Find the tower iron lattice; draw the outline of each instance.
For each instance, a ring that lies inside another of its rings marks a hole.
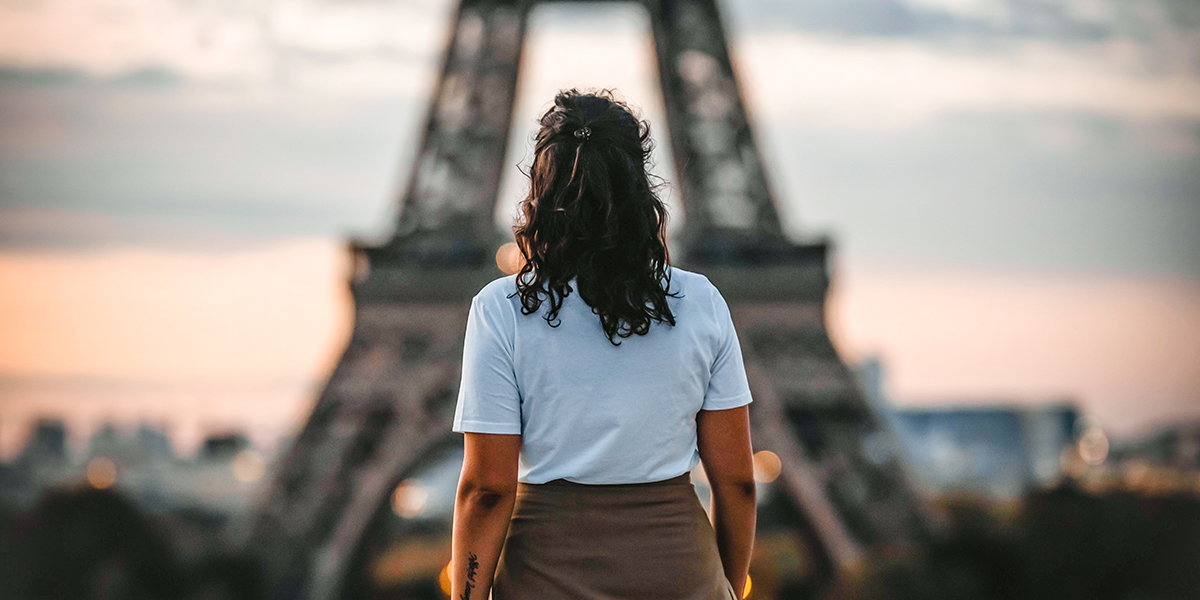
[[[393,236],[382,245],[351,244],[356,266],[350,284],[355,304],[353,333],[308,420],[277,469],[249,535],[248,547],[262,562],[270,598],[326,600],[341,597],[368,530],[399,481],[427,454],[447,442],[456,397],[465,321],[472,296],[500,273],[493,259],[505,240],[493,218],[510,129],[528,13],[537,0],[461,0]],[[739,334],[755,400],[751,412],[755,447],[776,452],[783,465],[777,485],[796,516],[792,526],[818,550],[828,573],[837,574],[877,555],[920,552],[926,538],[924,517],[901,465],[898,446],[874,407],[862,396],[828,336],[823,309],[829,281],[826,242],[796,244],[785,237],[734,74],[716,0],[640,0],[650,15],[659,74],[686,223],[673,242],[676,265],[706,274],[727,299]]]

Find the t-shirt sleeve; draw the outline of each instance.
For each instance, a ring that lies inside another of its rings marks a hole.
[[[702,405],[702,410],[722,410],[736,408],[750,403],[752,399],[744,364],[740,344],[727,303],[714,287],[713,292],[713,302],[718,334],[718,345],[710,372],[709,384]]]
[[[521,434],[521,398],[514,369],[513,318],[510,307],[478,294],[473,300],[469,311],[464,344],[461,378],[452,431],[461,432],[504,434]]]

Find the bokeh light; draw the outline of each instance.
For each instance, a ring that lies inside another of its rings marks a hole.
[[[392,508],[395,514],[403,518],[415,518],[423,513],[428,500],[428,491],[418,483],[411,480],[405,480],[399,484],[392,494]]]
[[[106,489],[112,487],[117,481],[118,475],[116,465],[111,459],[102,456],[91,459],[88,463],[86,469],[86,479],[91,486],[97,489]]]
[[[1089,465],[1097,465],[1103,463],[1107,457],[1109,450],[1109,442],[1107,437],[1103,431],[1095,426],[1086,430],[1079,440],[1078,445],[1080,457]]]
[[[499,269],[508,276],[518,272],[522,265],[522,257],[519,248],[515,242],[509,242],[500,246],[496,254],[496,262]]]
[[[245,483],[251,483],[260,480],[266,471],[266,462],[260,453],[251,449],[245,449],[238,453],[232,461],[230,467],[235,478],[239,481]]]
[[[771,483],[781,474],[782,464],[780,459],[775,453],[764,450],[758,452],[753,455],[754,476],[756,482],[761,483]]]
[[[449,573],[450,563],[447,563],[440,572],[438,580],[439,586],[442,592],[448,597],[451,593],[451,582]]]

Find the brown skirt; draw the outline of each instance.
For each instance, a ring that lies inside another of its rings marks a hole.
[[[724,575],[712,527],[696,495],[688,473],[669,480],[642,484],[596,485],[577,484],[560,479],[543,484],[519,484],[514,513],[497,569],[492,598],[496,600],[737,600],[737,595]]]

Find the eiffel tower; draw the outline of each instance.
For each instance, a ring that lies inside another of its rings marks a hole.
[[[472,296],[500,273],[493,256],[509,238],[496,229],[493,216],[508,140],[528,14],[538,0],[461,0],[394,235],[381,245],[351,244],[356,266],[350,283],[355,303],[353,335],[292,449],[282,460],[251,531],[247,547],[262,560],[270,599],[328,599],[343,597],[367,535],[398,483],[424,456],[447,443],[457,390],[465,321]],[[686,220],[671,253],[680,267],[704,273],[726,296],[739,334],[754,396],[751,412],[755,450],[772,450],[782,461],[777,498],[784,506],[784,528],[803,538],[819,557],[816,579],[827,583],[884,555],[919,554],[927,538],[925,519],[902,468],[897,445],[878,414],[861,395],[827,335],[823,307],[829,280],[826,243],[796,244],[785,238],[732,68],[716,0],[640,0],[651,18],[657,64]]]

